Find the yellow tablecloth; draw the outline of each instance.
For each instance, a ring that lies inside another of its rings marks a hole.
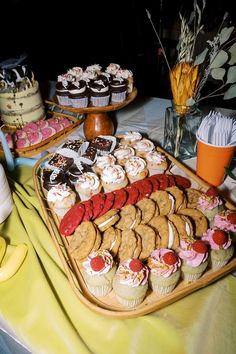
[[[215,283],[188,296],[154,313],[139,318],[122,320],[104,317],[93,312],[80,302],[71,287],[63,270],[61,262],[46,226],[43,220],[39,202],[36,197],[30,167],[20,166],[10,175],[12,179],[11,186],[13,192],[14,206],[13,212],[0,227],[0,234],[4,236],[12,246],[24,242],[29,246],[28,255],[19,271],[9,280],[0,284],[0,311],[6,322],[33,353],[52,354],[80,354],[84,353],[111,354],[203,354],[232,354],[236,350],[236,278],[232,275],[228,275]]]

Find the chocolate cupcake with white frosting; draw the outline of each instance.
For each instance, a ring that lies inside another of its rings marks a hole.
[[[110,95],[109,86],[108,82],[101,80],[95,80],[89,83],[90,95],[90,102],[92,106],[105,106],[109,105]]]
[[[72,82],[68,85],[69,99],[72,106],[72,107],[79,108],[87,107],[88,105],[88,92],[86,83],[84,80],[81,80]]]
[[[121,77],[114,77],[110,84],[111,98],[111,102],[114,103],[120,103],[126,100],[127,92],[127,84],[128,84],[127,80]]]

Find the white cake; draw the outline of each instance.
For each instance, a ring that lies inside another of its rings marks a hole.
[[[13,206],[13,202],[10,188],[6,176],[5,171],[2,165],[0,163],[0,223],[1,223],[8,217],[12,210]]]
[[[15,127],[20,128],[27,123],[37,121],[45,117],[45,110],[41,96],[38,82],[34,81],[32,86],[27,88],[23,91],[15,92],[17,90],[6,90],[0,91],[0,106],[1,116],[2,120],[6,125]]]

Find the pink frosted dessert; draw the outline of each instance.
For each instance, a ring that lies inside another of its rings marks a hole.
[[[49,138],[55,134],[56,134],[56,130],[52,127],[44,127],[46,128],[41,129],[42,137],[43,135],[43,140],[45,140]]]
[[[27,137],[30,143],[30,145],[35,145],[41,142],[43,138],[42,133],[38,131],[39,132],[34,131],[34,132],[27,133]]]
[[[29,142],[28,138],[20,138],[22,139],[18,139],[16,142],[16,148],[23,149],[21,148],[25,148],[30,146],[30,140]]]
[[[216,229],[209,229],[203,234],[202,238],[210,247],[210,263],[213,269],[217,269],[221,268],[228,263],[228,261],[232,258],[234,251],[234,246],[232,245],[232,241],[228,233],[222,230]]]
[[[148,284],[149,268],[145,265],[138,259],[128,259],[120,264],[115,275],[113,279],[113,287],[117,300],[124,306],[129,308],[133,308],[139,305],[143,301],[146,294],[148,288]]]
[[[10,149],[12,149],[14,146],[13,136],[9,133],[6,133],[5,136],[5,138]]]
[[[210,224],[211,224],[212,221],[215,215],[221,211],[224,210],[224,205],[222,199],[217,195],[208,195],[207,193],[203,193],[199,198],[197,202],[196,208],[202,212],[207,218]]]
[[[33,122],[29,122],[31,123],[28,123],[22,128],[26,133],[34,131],[35,132],[36,130],[37,132],[39,128],[38,127],[37,123]]]
[[[20,139],[25,138],[27,137],[27,133],[22,129],[18,129],[15,133],[16,137],[16,139]]]
[[[60,122],[63,126],[65,128],[69,127],[72,123],[73,122],[68,119],[64,117],[60,117],[59,120]]]
[[[48,127],[49,125],[47,120],[39,120],[37,123],[40,129],[42,129]]]
[[[172,292],[176,285],[180,277],[180,271],[181,261],[177,254],[172,249],[166,249],[157,249],[152,252],[148,259],[148,266],[150,269],[150,284],[154,292],[160,295],[168,294],[168,293]]]
[[[109,251],[104,249],[105,250],[99,250],[91,252],[88,256],[86,260],[82,263],[83,267],[83,275],[87,286],[90,292],[94,295],[98,297],[104,296],[108,294],[112,289],[112,282],[117,268],[114,261],[112,256]]]
[[[236,234],[236,212],[228,209],[229,210],[225,210],[215,215],[215,216],[212,223],[212,228],[217,228],[225,231],[230,233],[231,236],[235,236]]]
[[[191,282],[196,280],[201,277],[201,276],[207,267],[208,263],[208,249],[206,243],[202,240],[197,240],[193,242],[181,239],[180,243],[180,247],[178,249],[178,254],[182,261],[181,271],[183,280],[186,282]]]

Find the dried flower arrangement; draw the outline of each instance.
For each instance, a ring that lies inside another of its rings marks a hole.
[[[202,15],[207,1],[202,0],[201,6],[194,0],[193,5],[193,10],[188,20],[180,14],[181,26],[180,34],[177,49],[178,54],[176,63],[173,68],[170,68],[163,45],[152,21],[150,12],[146,10],[149,19],[160,44],[169,70],[171,89],[173,97],[173,101],[176,111],[181,114],[185,114],[189,107],[209,97],[223,96],[223,99],[230,99],[236,97],[236,64],[236,45],[235,26],[223,26],[228,15],[227,12],[223,17],[222,22],[212,40],[207,40],[204,50],[199,54],[196,53],[196,45],[199,38],[199,34],[203,32]],[[202,88],[210,77],[218,81],[220,85],[212,92],[201,98]]]

